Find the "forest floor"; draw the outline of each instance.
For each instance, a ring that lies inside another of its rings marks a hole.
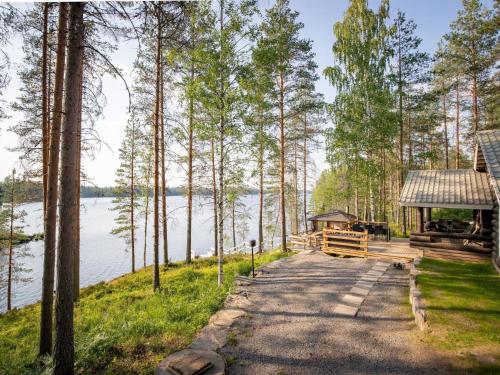
[[[443,364],[442,357],[421,342],[420,332],[415,325],[408,300],[408,271],[396,269],[388,264],[371,259],[337,258],[316,251],[311,253],[305,252],[281,262],[280,267],[265,272],[246,288],[245,292],[251,304],[246,310],[247,315],[235,321],[229,342],[221,351],[229,366],[229,374],[245,375],[262,374],[429,374],[448,373],[449,368]],[[338,313],[347,308],[347,315],[352,311],[344,305],[345,301],[356,302],[355,296],[346,297],[360,286],[370,288],[366,297],[358,306],[357,316],[347,316]],[[378,275],[375,283],[365,281],[371,275]]]
[[[236,275],[248,275],[251,270],[250,255],[232,255],[225,258],[225,282],[223,288],[217,288],[217,263],[215,258],[195,260],[191,265],[180,263],[172,264],[167,270],[161,269],[161,291],[154,294],[152,286],[152,271],[149,267],[113,280],[82,289],[80,298],[75,307],[75,333],[76,373],[81,374],[151,374],[158,363],[169,354],[187,346],[201,328],[207,324],[211,315],[221,308],[227,295],[232,290]],[[40,304],[35,304],[0,315],[0,374],[40,374],[50,367],[50,358],[40,364],[36,359],[39,330]],[[275,251],[256,256],[256,265],[259,266],[291,254]]]

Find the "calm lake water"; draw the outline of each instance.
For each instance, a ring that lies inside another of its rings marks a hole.
[[[131,254],[126,249],[125,240],[109,233],[116,225],[114,221],[117,212],[111,210],[113,198],[81,198],[81,275],[80,286],[84,287],[103,281],[110,280],[131,271]],[[19,307],[36,302],[41,299],[41,293],[43,258],[43,241],[34,241],[27,244],[31,256],[22,260],[25,267],[33,270],[27,275],[33,280],[26,283],[16,282],[13,286],[13,307]],[[168,224],[169,258],[174,261],[185,259],[186,233],[186,199],[181,196],[168,196],[167,200],[169,220]],[[210,252],[213,245],[213,230],[212,205],[208,199],[203,197],[195,197],[194,202],[192,243],[193,255],[204,255]],[[257,237],[258,227],[258,195],[247,195],[241,200],[249,214],[244,233],[240,233],[237,239],[238,243]],[[27,214],[25,218],[25,232],[29,234],[43,232],[42,211],[42,202],[25,204],[23,208]],[[143,267],[144,224],[142,218],[139,223],[140,227],[137,233],[136,252],[136,268]],[[148,221],[147,265],[152,264],[152,220]],[[0,298],[0,312],[5,310],[7,304],[3,294]],[[160,258],[162,262],[162,244],[160,243]]]

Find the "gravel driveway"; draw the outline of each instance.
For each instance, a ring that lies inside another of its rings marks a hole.
[[[334,309],[355,283],[375,265],[375,260],[333,258],[318,252],[300,254],[282,261],[278,268],[269,270],[245,288],[251,305],[246,308],[247,315],[237,320],[228,343],[221,351],[229,366],[229,374],[263,375],[308,374],[428,374],[445,373],[439,366],[439,360],[417,343],[415,336],[417,331],[408,303],[408,276],[406,271],[389,268],[371,288],[356,317],[344,317],[334,313]]]

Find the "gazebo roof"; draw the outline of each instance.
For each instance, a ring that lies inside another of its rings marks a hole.
[[[478,209],[493,209],[494,197],[492,193],[488,174],[466,169],[457,169],[455,170],[419,170],[409,171],[400,198],[400,202],[401,206],[418,207],[453,208]]]
[[[333,210],[333,211],[323,214],[318,215],[308,218],[308,221],[335,222],[352,222],[357,220],[356,216],[345,212],[340,210]]]

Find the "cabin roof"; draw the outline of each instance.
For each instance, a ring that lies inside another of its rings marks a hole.
[[[488,174],[475,171],[471,169],[449,169],[447,170],[417,170],[409,171],[400,198],[400,202],[401,206],[418,207],[453,208],[480,209],[493,209],[494,197],[491,190]]]
[[[500,200],[500,130],[484,130],[477,133],[478,146],[476,151],[475,166],[476,170],[480,170],[479,168],[481,164],[485,164],[486,170],[490,176],[491,185],[498,200]]]
[[[333,210],[333,211],[308,218],[308,221],[332,222],[352,222],[357,220],[357,217],[344,211],[338,210]]]

